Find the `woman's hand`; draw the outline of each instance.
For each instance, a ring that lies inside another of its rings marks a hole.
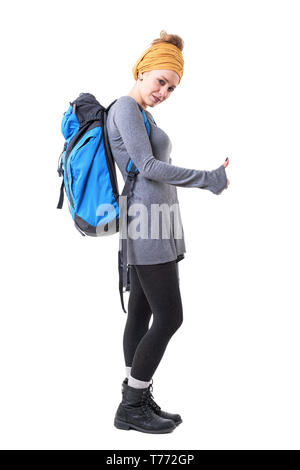
[[[228,166],[229,162],[229,161],[228,157],[227,157],[224,163],[224,168],[226,168]],[[230,182],[227,178],[227,188],[229,186]]]

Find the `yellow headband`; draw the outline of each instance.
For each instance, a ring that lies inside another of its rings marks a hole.
[[[183,57],[182,52],[178,47],[173,44],[166,42],[162,42],[153,45],[146,49],[137,61],[132,70],[133,74],[135,80],[137,80],[139,72],[141,73],[152,70],[165,70],[165,69],[174,71],[179,75],[179,84],[183,75],[184,65],[184,61]]]

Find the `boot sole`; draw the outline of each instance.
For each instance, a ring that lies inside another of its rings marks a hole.
[[[173,431],[176,427],[176,425],[174,428],[170,428],[163,430],[154,430],[152,431],[141,428],[140,427],[133,424],[129,424],[120,420],[115,418],[114,422],[114,426],[119,429],[124,430],[128,430],[133,429],[137,430],[141,432],[157,434],[165,433],[169,433]]]

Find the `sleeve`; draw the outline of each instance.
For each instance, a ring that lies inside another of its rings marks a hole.
[[[144,122],[144,118],[137,102],[131,96],[123,96],[117,100],[115,107],[114,122],[118,129],[127,151],[142,176],[149,179],[181,187],[194,187],[209,190],[215,194],[220,194],[227,186],[227,179],[224,164],[212,171],[189,169],[173,165],[169,163],[158,160],[153,156],[151,144]]]

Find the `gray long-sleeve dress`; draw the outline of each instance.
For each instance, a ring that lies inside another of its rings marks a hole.
[[[176,186],[207,189],[218,195],[227,187],[227,179],[224,164],[212,171],[189,169],[172,165],[170,156],[172,144],[167,134],[157,126],[150,112],[145,110],[150,126],[150,138],[148,134],[145,125],[141,106],[130,95],[123,95],[110,108],[107,118],[107,132],[112,153],[125,182],[127,177],[126,166],[130,157],[139,171],[134,187],[133,194],[128,201],[128,235],[127,239],[128,259],[128,264],[159,264],[174,260],[178,261],[183,258],[186,251]]]

